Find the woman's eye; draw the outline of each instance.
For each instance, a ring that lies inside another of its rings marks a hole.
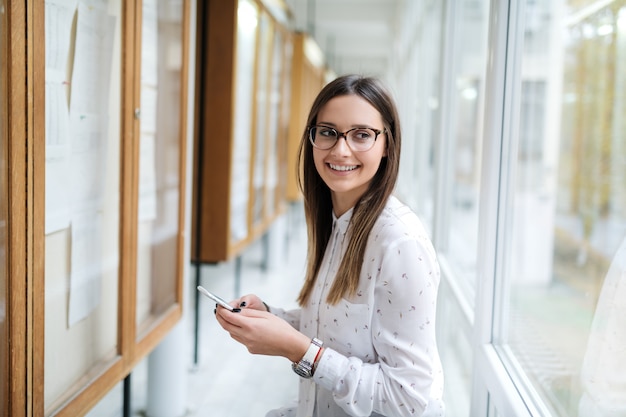
[[[326,137],[331,137],[335,136],[335,134],[333,130],[329,129],[320,129],[319,132],[320,135]]]
[[[367,140],[372,137],[372,134],[367,130],[358,130],[354,132],[354,138],[360,140]]]

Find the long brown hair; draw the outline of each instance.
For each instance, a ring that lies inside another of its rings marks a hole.
[[[395,186],[398,174],[400,156],[401,136],[398,114],[395,104],[390,94],[378,79],[356,75],[346,75],[333,80],[322,89],[312,104],[307,121],[307,127],[303,133],[299,147],[297,170],[298,183],[303,195],[308,237],[307,267],[305,281],[298,297],[299,305],[304,306],[309,298],[322,262],[323,258],[332,230],[332,205],[330,189],[324,182],[315,168],[312,146],[308,139],[308,127],[316,124],[317,116],[321,108],[334,97],[348,95],[356,95],[366,100],[380,113],[385,127],[386,137],[386,155],[383,159],[367,190],[355,205],[349,227],[349,243],[327,298],[327,303],[336,304],[344,297],[353,295],[358,287],[359,279],[368,237],[376,221],[386,204]]]

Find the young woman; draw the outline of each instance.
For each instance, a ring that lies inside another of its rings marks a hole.
[[[270,412],[268,416],[326,417],[343,416],[437,416],[445,414],[442,400],[443,376],[435,338],[435,319],[439,272],[435,252],[424,228],[415,214],[392,195],[398,174],[401,138],[397,110],[390,95],[378,80],[354,75],[338,77],[322,89],[312,106],[300,145],[299,158],[302,168],[299,181],[303,193],[309,243],[306,278],[298,298],[301,309],[289,311],[267,306],[257,295],[245,295],[231,304],[243,307],[237,314],[218,307],[217,318],[221,326],[252,353],[283,356],[292,362],[292,368],[300,377],[298,404]]]

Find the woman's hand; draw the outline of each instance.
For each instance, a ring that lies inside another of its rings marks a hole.
[[[263,302],[259,297],[253,294],[249,294],[243,296],[234,302],[237,304],[232,307],[242,308],[241,309],[245,308],[257,310],[262,311],[268,311],[265,304]]]
[[[241,298],[246,302],[246,306],[236,313],[229,311],[221,307],[217,308],[216,317],[220,325],[229,332],[232,338],[246,346],[250,353],[285,357],[294,362],[298,362],[305,354],[310,344],[310,338],[296,330],[284,320],[266,311],[265,307],[257,296],[246,296]]]

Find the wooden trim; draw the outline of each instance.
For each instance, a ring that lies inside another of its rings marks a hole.
[[[122,357],[116,356],[112,362],[106,362],[100,367],[93,370],[82,379],[76,382],[73,388],[68,390],[69,398],[62,398],[52,405],[46,411],[46,415],[53,415],[56,417],[71,417],[84,415],[99,402],[102,397],[114,387],[120,381],[120,375],[125,375],[125,370]]]
[[[126,93],[122,94],[121,113],[121,126],[120,149],[121,158],[120,189],[120,238],[119,242],[120,256],[118,294],[118,344],[119,352],[126,364],[132,354],[136,335],[136,305],[137,245],[137,218],[138,198],[137,193],[139,130],[139,123],[135,116],[135,109],[139,109],[138,78],[138,65],[136,59],[140,60],[137,36],[140,36],[141,27],[136,28],[141,19],[137,15],[141,0],[122,2],[122,31],[121,90]]]
[[[204,193],[203,216],[204,220],[201,232],[205,237],[203,245],[213,256],[208,256],[217,260],[229,259],[232,255],[230,248],[230,203],[233,147],[232,138],[233,115],[235,106],[234,89],[236,52],[237,48],[236,41],[237,6],[236,2],[209,1],[209,14],[207,46],[209,53],[206,63],[205,101],[203,106],[204,116],[208,123],[204,126],[203,137],[211,143],[204,147],[203,181],[207,187]],[[213,175],[207,170],[212,166],[219,172],[227,173],[226,178]],[[218,98],[212,102],[211,98]]]
[[[208,55],[206,50],[207,38],[207,24],[205,16],[207,5],[205,1],[196,0],[196,45],[195,52],[194,105],[194,128],[193,135],[194,149],[192,163],[192,199],[191,222],[191,244],[190,257],[192,261],[197,261],[200,257],[200,248],[203,241],[201,232],[197,232],[202,228],[200,222],[204,219],[201,214],[203,201],[202,197],[204,192],[200,189],[203,161],[201,155],[203,155],[203,143],[202,136],[204,123],[202,103],[204,102],[205,92],[204,84],[205,80],[203,71],[205,66],[205,61]]]
[[[229,259],[232,254],[230,242],[230,184],[232,164],[232,137],[234,102],[234,89],[237,11],[236,2],[210,1],[204,7],[203,36],[202,45],[198,47],[204,52],[204,59],[198,62],[198,77],[202,78],[198,114],[202,120],[197,135],[197,148],[198,158],[194,169],[198,172],[198,183],[202,182],[202,189],[196,188],[195,218],[194,230],[197,229],[192,256],[192,261],[211,262]],[[216,171],[221,175],[213,175]]]
[[[1,247],[8,255],[8,246],[7,218],[11,200],[8,187],[9,181],[9,164],[8,145],[9,141],[8,128],[10,121],[8,116],[9,96],[7,89],[8,67],[7,51],[10,40],[7,28],[8,24],[7,11],[3,11],[0,15],[0,89],[1,93],[0,98],[0,143],[0,184],[3,194],[3,200],[0,204],[0,222],[3,222],[0,226],[0,242],[5,245]],[[0,323],[0,333],[3,337],[0,342],[0,368],[7,377],[0,380],[0,415],[10,415],[10,381],[11,369],[9,365],[9,358],[10,348],[9,327],[6,320]],[[5,302],[8,297],[8,289],[9,277],[8,272],[10,263],[7,256],[4,264],[0,266],[5,271],[4,280],[4,293],[0,296]]]
[[[178,221],[177,258],[176,296],[175,300],[182,308],[184,289],[185,266],[187,262],[185,258],[186,253],[185,248],[186,226],[187,211],[186,207],[187,185],[187,174],[188,122],[189,82],[190,38],[191,0],[185,0],[183,4],[182,40],[183,44],[182,53],[181,84],[180,125],[180,131],[179,136],[180,140],[179,169],[179,198]]]
[[[27,96],[26,50],[27,46],[26,19],[26,2],[15,0],[8,2],[6,11],[8,24],[7,33],[9,37],[7,56],[8,132],[8,150],[7,154],[8,172],[8,193],[9,199],[7,233],[7,257],[8,269],[7,296],[7,329],[10,340],[9,353],[9,416],[22,417],[30,414],[31,408],[29,392],[32,368],[28,360],[28,338],[24,329],[29,329],[28,290],[27,281],[31,271],[28,264],[28,237],[27,170],[28,143],[26,136],[28,129],[26,116]]]
[[[32,231],[29,235],[29,239],[32,243],[31,255],[32,263],[32,273],[28,281],[32,310],[32,318],[29,322],[32,330],[28,335],[33,338],[29,348],[32,352],[32,369],[29,384],[32,389],[32,415],[43,416],[44,406],[44,384],[39,382],[44,380],[45,336],[45,203],[45,153],[46,143],[45,128],[45,18],[43,5],[30,3],[28,36],[29,42],[28,48],[31,52],[28,58],[29,66],[33,70],[27,76],[32,89],[28,94],[32,96],[32,105],[28,107],[29,114],[28,118],[33,129],[29,129],[28,143],[35,145],[29,147],[31,154],[28,159],[32,165],[29,170],[31,180],[28,185],[32,187],[32,194],[28,193],[27,197],[28,201],[33,201],[32,208]]]

